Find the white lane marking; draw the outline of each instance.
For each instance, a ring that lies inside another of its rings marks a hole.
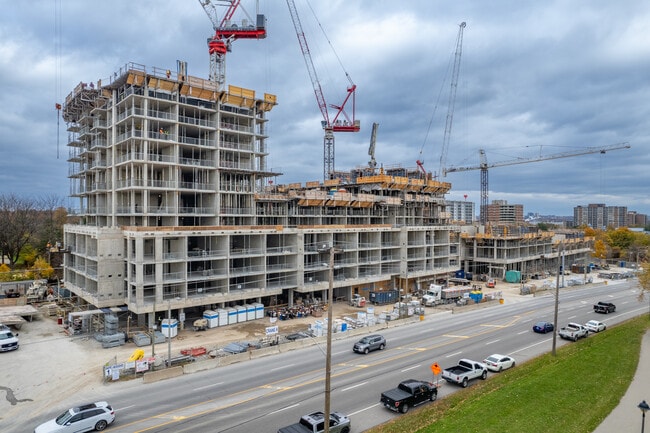
[[[498,340],[495,340],[485,343],[485,345],[488,345],[496,343],[502,340],[500,339],[496,339]]]
[[[526,331],[522,331],[518,333],[517,334],[517,335],[521,335],[529,332],[527,329]]]
[[[368,383],[367,381],[342,389],[343,392],[346,391],[362,386]]]
[[[299,404],[293,404],[295,405],[288,406],[277,410],[270,413],[271,414],[273,414],[281,412],[285,410],[286,410],[299,406]]]
[[[549,338],[525,347],[524,347],[513,352],[513,354],[522,351],[529,349],[538,345],[547,343],[549,341],[553,339],[551,338]]]
[[[116,413],[117,411],[121,411],[137,406],[135,405],[131,405],[129,406],[124,407],[117,409],[119,408],[115,408]]]
[[[567,319],[569,320],[573,319],[578,316],[575,315],[573,316],[571,316]]]
[[[296,364],[289,364],[287,365],[282,365],[284,366],[274,368],[269,371],[272,371],[280,370],[284,369],[289,368],[294,366]]]
[[[420,367],[420,365],[414,365],[416,366],[412,366],[401,370],[401,372],[405,372],[416,368]]]
[[[200,390],[216,386],[223,384],[225,382],[218,382],[220,383],[215,383],[201,387],[197,388],[194,389],[196,390]]]
[[[348,416],[350,416],[358,414],[365,411],[373,408],[380,405],[380,403],[375,403],[377,404],[374,404],[365,408],[359,410],[355,412],[350,413]]]
[[[453,353],[446,356],[446,358],[447,358],[451,357],[456,356],[462,353],[462,351],[458,351],[460,352]]]

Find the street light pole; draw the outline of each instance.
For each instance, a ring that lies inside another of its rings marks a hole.
[[[168,336],[168,349],[167,368],[171,367],[171,299],[168,299],[168,312],[167,316]]]
[[[325,389],[325,400],[324,421],[325,433],[329,433],[330,404],[331,400],[331,366],[332,340],[333,301],[332,303],[333,295],[334,259],[335,250],[332,245],[329,250],[329,275],[328,279],[329,283],[328,292],[327,340],[326,355],[326,366]]]
[[[563,273],[563,267],[564,247],[563,243],[560,243],[558,252],[562,259],[559,266],[556,281],[555,305],[554,310],[554,325],[552,343],[552,355],[556,357],[557,333],[558,321],[559,299],[560,277],[560,272]]]
[[[650,409],[650,405],[648,405],[644,399],[638,406],[638,407],[642,412],[642,420],[641,433],[644,433],[645,419],[645,415],[646,411]]]

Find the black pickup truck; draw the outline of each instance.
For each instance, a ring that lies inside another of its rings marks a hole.
[[[380,401],[385,408],[404,413],[408,412],[409,408],[423,403],[429,401],[436,401],[438,389],[436,384],[418,380],[410,379],[402,382],[395,388],[382,393]]]
[[[595,304],[594,304],[593,308],[595,312],[608,314],[609,313],[615,312],[616,308],[615,304],[607,302],[602,302],[602,301]]]

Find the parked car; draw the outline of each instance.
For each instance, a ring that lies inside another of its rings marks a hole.
[[[320,433],[324,431],[325,427],[325,416],[323,412],[316,412],[302,416],[298,422],[279,429],[277,433]],[[333,412],[330,414],[329,431],[333,433],[349,433],[351,428],[351,422],[349,417],[339,412]]]
[[[454,384],[458,384],[465,388],[468,386],[469,381],[478,378],[485,380],[487,377],[487,367],[482,363],[467,359],[461,359],[456,366],[443,369],[441,377],[448,382]]]
[[[574,341],[574,342],[581,338],[587,338],[589,330],[584,326],[577,323],[572,322],[563,327],[559,330],[558,334],[561,338]]]
[[[100,401],[69,409],[64,412],[54,419],[40,425],[33,431],[37,433],[79,432],[94,431],[102,431],[115,420],[115,413],[112,407],[105,401]]]
[[[543,334],[554,331],[554,326],[552,323],[545,321],[541,321],[536,323],[533,327],[533,331],[537,333],[543,333]]]
[[[409,408],[430,401],[435,401],[437,397],[438,386],[432,383],[413,379],[409,379],[402,382],[395,388],[389,390],[382,393],[380,399],[381,404],[388,409],[404,413],[408,412]]]
[[[515,361],[512,357],[499,354],[494,354],[487,357],[483,362],[489,370],[494,371],[501,372],[501,371],[515,366]]]
[[[364,337],[360,340],[354,344],[353,349],[354,352],[367,354],[371,351],[376,350],[383,350],[386,345],[386,339],[381,335],[377,334],[373,334]]]
[[[0,352],[10,351],[19,349],[18,333],[13,334],[10,328],[5,325],[0,324]]]
[[[606,324],[602,322],[600,322],[596,320],[589,320],[584,326],[591,332],[600,332],[605,330],[606,328]]]

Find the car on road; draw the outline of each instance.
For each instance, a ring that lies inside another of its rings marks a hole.
[[[594,304],[593,308],[595,312],[607,314],[612,313],[616,311],[616,307],[615,304],[609,302],[605,302],[599,301],[598,303]]]
[[[584,324],[584,326],[590,331],[588,332],[600,332],[606,330],[606,324],[602,322],[600,322],[596,320],[591,320]]]
[[[554,325],[551,323],[547,321],[538,321],[533,327],[533,331],[537,333],[541,333],[545,334],[549,332],[553,332],[554,330]]]
[[[386,339],[381,335],[377,334],[373,334],[364,337],[353,345],[353,351],[357,353],[362,353],[366,354],[374,350],[383,350],[386,346]]]
[[[52,433],[102,431],[115,420],[115,410],[105,401],[98,401],[100,402],[91,403],[68,409],[54,419],[40,425],[33,431],[36,433]]]
[[[494,354],[487,357],[483,362],[489,370],[498,372],[515,366],[515,359],[509,356],[498,354]]]

